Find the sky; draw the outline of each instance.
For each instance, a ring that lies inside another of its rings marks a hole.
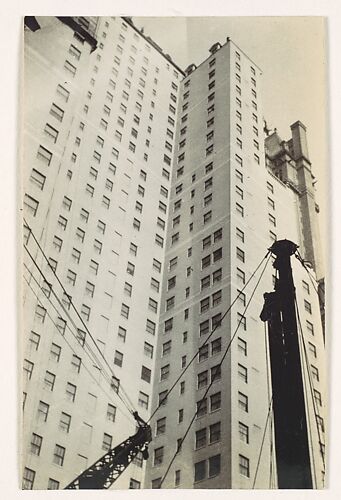
[[[290,125],[299,120],[306,125],[309,151],[313,172],[317,179],[316,196],[321,209],[320,218],[321,237],[326,231],[325,219],[327,210],[325,192],[328,186],[328,171],[326,163],[326,65],[325,42],[325,20],[321,17],[272,17],[133,17],[134,23],[161,46],[165,53],[169,53],[174,61],[184,70],[190,63],[200,64],[209,54],[208,49],[216,42],[224,43],[228,35],[262,70],[262,89],[264,116],[270,129],[276,128],[282,139],[287,141],[291,136]]]

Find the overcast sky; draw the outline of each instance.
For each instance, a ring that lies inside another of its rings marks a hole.
[[[262,93],[265,118],[270,129],[276,127],[282,140],[290,139],[290,125],[299,119],[307,126],[308,142],[313,171],[317,179],[317,200],[321,208],[321,218],[326,216],[325,191],[327,184],[326,151],[325,66],[326,62],[325,49],[325,20],[319,17],[159,17],[134,17],[133,20],[138,28],[144,28],[145,34],[151,36],[173,59],[184,70],[191,62],[199,64],[208,57],[211,45],[217,41],[224,43],[228,35],[262,70]],[[321,219],[320,225],[324,233],[325,225]]]

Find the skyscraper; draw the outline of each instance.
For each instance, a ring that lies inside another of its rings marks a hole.
[[[166,247],[166,271],[163,281],[159,335],[154,384],[153,407],[160,405],[153,444],[153,459],[148,470],[148,480],[153,487],[165,487],[236,488],[269,487],[272,472],[270,468],[271,428],[263,435],[270,399],[268,356],[263,324],[259,318],[263,293],[272,290],[272,276],[276,272],[269,264],[259,288],[253,297],[256,278],[244,289],[245,285],[275,239],[290,239],[299,244],[305,259],[318,266],[319,261],[314,194],[304,126],[299,122],[292,125],[292,139],[285,144],[274,131],[264,140],[261,94],[261,70],[228,38],[224,45],[217,43],[211,47],[209,57],[197,67],[190,65],[181,84],[181,97],[177,128],[178,151],[173,174]],[[309,354],[316,385],[315,394],[320,398],[320,373],[323,369],[324,352],[317,294],[313,291],[305,270],[296,264],[295,271],[298,301],[304,319],[303,332],[309,345]],[[179,374],[194,357],[193,362],[171,394],[164,398]],[[317,462],[322,469],[318,440],[312,444]],[[322,476],[318,469],[315,485],[321,486]],[[177,449],[177,454],[171,468],[166,470]],[[264,442],[261,460],[258,464],[262,438]]]
[[[139,455],[114,487],[251,488],[276,486],[270,409],[271,396],[266,335],[260,317],[264,292],[272,289],[274,272],[269,261],[258,287],[259,267],[273,241],[288,238],[300,245],[301,255],[320,273],[313,185],[304,127],[299,121],[292,125],[292,140],[283,142],[275,131],[264,138],[261,96],[261,70],[230,40],[212,45],[208,59],[183,71],[150,39],[137,30],[129,18],[35,18],[27,23],[25,75],[24,216],[24,366],[23,487],[28,488],[63,488],[96,459],[135,430],[130,410],[136,407],[144,420],[152,417],[153,440],[145,479]],[[324,350],[318,300],[305,268],[294,262],[297,297],[308,354],[304,377],[313,377],[315,398],[306,390],[311,422],[311,451],[318,466],[314,485],[322,486],[322,408],[324,401]],[[319,405],[319,420],[314,416]]]

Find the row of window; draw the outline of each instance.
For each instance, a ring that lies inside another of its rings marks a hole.
[[[33,488],[35,479],[36,471],[33,470],[27,467],[25,467],[23,472],[22,489],[25,490],[32,490]],[[60,484],[57,480],[50,478],[49,477],[48,481],[47,488],[49,490],[55,490],[59,489]]]

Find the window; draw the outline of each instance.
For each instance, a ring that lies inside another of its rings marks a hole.
[[[214,307],[221,303],[222,297],[222,291],[220,290],[218,291],[212,295],[212,307]]]
[[[311,365],[311,372],[312,378],[318,382],[319,380],[319,372],[318,368],[313,365]]]
[[[25,194],[24,197],[24,204],[27,210],[35,217],[36,214],[39,206],[39,202],[27,194]]]
[[[161,273],[161,262],[160,262],[154,258],[153,259],[153,269],[160,273]]]
[[[160,372],[160,380],[163,381],[167,379],[168,379],[170,371],[170,365],[168,364],[163,366],[162,365]]]
[[[39,345],[40,341],[40,335],[32,331],[31,331],[29,340],[32,350],[38,350]]]
[[[206,370],[198,374],[197,379],[197,388],[200,389],[207,386],[208,384],[208,371]]]
[[[54,143],[56,143],[58,136],[59,132],[53,127],[50,124],[46,123],[44,130],[44,131],[48,137],[52,139]]]
[[[106,451],[108,451],[111,449],[112,445],[112,436],[106,433],[104,433],[102,443],[102,449]]]
[[[180,384],[180,395],[184,394],[185,392],[185,381],[182,381]]]
[[[221,392],[217,392],[217,393],[211,395],[210,398],[210,412],[216,411],[217,410],[221,408]]]
[[[222,423],[218,422],[209,426],[209,443],[211,444],[217,442],[219,442],[221,438],[221,424]]]
[[[199,481],[205,479],[206,475],[206,461],[204,460],[194,464],[194,481]]]
[[[39,304],[37,304],[35,311],[35,317],[39,322],[44,323],[46,315],[46,309]]]
[[[67,282],[72,286],[74,286],[76,281],[76,277],[77,277],[76,273],[69,269],[68,268],[67,275]]]
[[[268,218],[270,223],[273,227],[276,227],[276,219],[272,214],[268,214]]]
[[[86,334],[86,332],[78,328],[77,330],[76,337],[77,342],[82,346],[84,346],[85,342]]]
[[[307,320],[306,323],[306,327],[309,334],[314,335],[314,327],[312,323]]]
[[[159,465],[163,463],[164,452],[164,448],[163,447],[159,447],[154,450],[154,466],[155,466]]]
[[[211,244],[211,236],[206,236],[208,237],[205,237],[202,241],[203,250],[210,246]]]
[[[211,221],[212,217],[212,211],[208,211],[210,212],[205,213],[203,217],[203,220],[204,224],[209,223],[207,222]]]
[[[312,308],[310,302],[309,302],[306,300],[304,300],[304,305],[305,311],[309,313],[310,314],[312,314]]]
[[[151,335],[155,335],[156,325],[155,323],[148,319],[147,318],[146,326],[146,330],[147,332],[153,334]]]
[[[144,366],[142,366],[141,371],[141,379],[149,383],[150,383],[151,379],[151,370]]]
[[[60,108],[60,107],[53,103],[50,109],[50,114],[59,121],[61,122],[63,119],[64,114],[64,110]]]
[[[221,268],[219,269],[214,272],[212,276],[213,280],[213,285],[221,281],[222,277],[222,270]]]
[[[238,364],[238,375],[241,380],[246,383],[248,382],[248,378],[247,369],[246,367],[240,364]]]
[[[175,303],[175,296],[173,296],[171,297],[166,300],[166,311],[167,311],[174,307]]]
[[[244,263],[245,261],[245,252],[238,247],[236,247],[236,253],[237,259]],[[238,275],[238,267],[237,270],[237,277],[241,279],[242,272],[241,271]],[[244,274],[244,283],[245,281],[245,272]]]
[[[123,353],[119,352],[120,351],[115,350],[114,360],[114,364],[117,366],[122,367],[123,363]]]
[[[164,406],[167,402],[167,395],[168,391],[166,390],[159,393],[158,403],[158,406]]]
[[[196,414],[197,418],[199,418],[207,413],[207,398],[204,398],[197,402]]]
[[[119,379],[113,375],[111,378],[111,388],[112,388],[114,392],[119,393],[120,381],[120,379]]]
[[[221,259],[222,257],[222,248],[221,248],[217,249],[217,250],[213,252],[213,262],[215,262]]]
[[[221,342],[221,338],[217,338],[211,342],[211,355],[213,356],[221,352],[222,343]]]
[[[211,368],[211,381],[212,383],[217,381],[221,379],[221,366],[220,364]]]
[[[181,481],[181,470],[176,470],[175,473],[175,486],[179,486]]]
[[[52,359],[54,361],[59,362],[61,351],[61,347],[54,343],[51,344],[50,353],[50,359]]]
[[[174,229],[175,226],[176,227],[179,223],[180,225],[180,215],[179,215],[174,218],[173,219],[172,225]]]
[[[274,232],[270,231],[269,232],[269,236],[272,242],[275,242],[277,240],[277,236]]]
[[[243,456],[244,455],[239,455],[239,473],[244,476],[246,477],[250,477],[250,466],[249,459]]]
[[[68,433],[70,429],[71,421],[71,416],[66,413],[62,412],[61,411],[61,415],[59,423],[59,428],[64,432]]]
[[[142,203],[141,203],[138,201],[136,201],[135,204],[135,210],[139,212],[140,213],[142,213],[143,207]]]
[[[144,342],[144,353],[147,357],[152,359],[153,358],[153,354],[154,348],[152,345],[147,342]]]
[[[166,430],[166,417],[164,417],[159,419],[158,419],[156,423],[156,435],[164,434]]]
[[[139,393],[138,404],[141,407],[148,409],[149,403],[149,396],[146,394],[140,391]]]
[[[238,203],[236,201],[236,212],[240,215],[242,216],[240,217],[244,217],[244,210],[243,206],[242,206]]]
[[[202,265],[201,264],[202,269],[206,268],[206,267],[210,266],[211,262],[211,255],[208,255],[202,259],[201,263]]]
[[[210,194],[205,197],[204,198],[204,207],[206,207],[213,202],[212,201],[213,196],[211,192]]]
[[[238,392],[238,405],[240,409],[246,412],[248,412],[248,397],[244,394],[240,392]]]
[[[310,294],[310,291],[309,284],[303,280],[302,281],[302,286],[304,291],[308,294]]]
[[[129,487],[129,489],[140,489],[141,487],[141,482],[136,480],[132,478],[130,478]]]
[[[201,290],[202,290],[210,286],[210,275],[207,276],[201,279]]]
[[[205,297],[207,298],[201,300],[200,303],[200,313],[203,313],[209,310],[210,305],[210,301],[209,297]]]
[[[22,489],[25,490],[32,490],[33,488],[34,481],[35,477],[35,471],[26,467],[25,466],[23,474]]]
[[[58,316],[56,326],[58,330],[61,334],[62,335],[64,335],[67,323],[63,318],[59,317]]]
[[[162,176],[166,178],[168,180],[170,179],[170,175],[169,171],[164,168],[162,170]]]
[[[138,219],[134,218],[133,221],[133,228],[138,231],[140,230],[141,223]]]
[[[60,485],[59,481],[57,481],[51,478],[49,478],[48,483],[47,489],[50,490],[58,490]]]
[[[197,431],[196,430],[195,437],[195,448],[197,449],[206,446],[207,442],[207,430],[208,429],[204,428]]]
[[[237,197],[238,195],[240,199],[243,200],[244,195],[243,191],[239,186],[235,186],[235,190]]]
[[[160,489],[161,487],[161,482],[162,478],[160,477],[161,478],[153,479],[151,485],[152,485],[152,489]]]
[[[130,298],[132,294],[132,285],[130,283],[126,282],[125,281],[124,287],[124,291],[125,295],[129,296]]]
[[[247,345],[246,341],[239,337],[238,338],[238,352],[245,356],[247,355]]]
[[[53,458],[53,463],[54,463],[60,466],[63,466],[65,455],[65,451],[67,450],[63,447],[57,444],[56,443]]]
[[[173,234],[171,238],[171,243],[172,245],[176,243],[179,239],[179,232],[178,232],[174,234]]]
[[[207,359],[208,359],[209,353],[209,346],[207,343],[199,348],[198,357],[198,361],[201,362]]]
[[[30,449],[30,453],[35,455],[39,456],[40,454],[43,438],[40,436],[34,433],[33,433],[31,438]]]
[[[58,262],[55,260],[51,258],[48,259],[49,263],[49,268],[55,273],[57,268]]]
[[[130,244],[130,248],[129,250],[132,255],[136,256],[137,254],[137,248],[138,248],[135,244],[131,243]],[[133,265],[132,263],[131,265]]]
[[[324,433],[325,429],[324,428],[324,423],[323,418],[318,415],[316,415],[316,419],[318,426],[322,433]]]
[[[122,316],[127,319],[129,318],[129,306],[125,305],[127,304],[122,303],[121,308],[121,316]]]
[[[76,73],[77,69],[76,67],[67,60],[64,63],[64,69],[74,77]]]
[[[317,351],[316,347],[313,343],[309,342],[308,343],[308,348],[311,355],[315,358],[317,357]]]
[[[142,197],[144,197],[145,192],[145,188],[143,186],[139,185],[138,186],[137,193]]]
[[[62,97],[65,102],[67,102],[69,98],[70,92],[63,87],[59,84],[58,85],[56,91],[58,95]]]
[[[200,323],[199,329],[200,337],[201,335],[205,335],[209,332],[210,328],[210,323],[208,319],[207,320]]]
[[[221,325],[221,313],[219,313],[212,317],[212,330],[215,329],[219,328]]]
[[[67,381],[66,390],[66,395],[67,399],[68,399],[72,402],[76,401],[75,400],[76,393],[77,387],[74,385],[68,382]]]

